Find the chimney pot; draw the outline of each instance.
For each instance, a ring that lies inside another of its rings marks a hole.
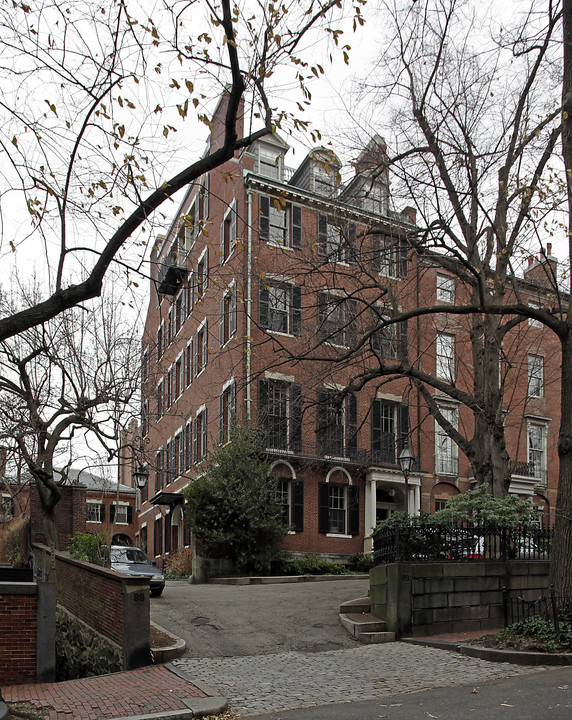
[[[547,254],[548,256],[552,255],[552,243],[550,242],[549,244],[548,242],[546,246],[547,250]]]

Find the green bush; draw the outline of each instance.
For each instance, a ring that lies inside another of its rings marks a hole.
[[[74,534],[69,540],[68,550],[71,556],[77,559],[98,565],[103,566],[105,557],[107,556],[106,538],[106,533],[103,531],[97,534],[88,533],[88,532]]]
[[[372,555],[368,554],[367,555],[362,552],[355,552],[348,560],[348,567],[350,571],[362,573],[367,573],[373,566],[373,559]]]

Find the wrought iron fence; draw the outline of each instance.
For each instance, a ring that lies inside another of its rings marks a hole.
[[[467,562],[487,560],[549,560],[552,541],[552,530],[540,528],[500,528],[495,526],[480,524],[464,524],[446,528],[423,524],[416,518],[410,518],[408,522],[398,521],[383,526],[375,530],[373,536],[373,557],[375,565],[397,562],[437,562],[444,561]]]
[[[528,601],[519,596],[511,598],[505,586],[502,590],[504,618],[504,627],[536,616],[543,617],[553,623],[557,637],[560,636],[561,620],[572,617],[572,598],[557,597],[552,584],[547,595],[543,595],[536,599]]]

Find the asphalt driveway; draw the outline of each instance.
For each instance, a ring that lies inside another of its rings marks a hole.
[[[341,602],[368,595],[369,580],[362,578],[345,578],[330,581],[246,586],[216,585],[196,585],[183,581],[168,581],[163,596],[151,599],[151,620],[187,642],[186,657],[228,657],[266,654],[290,651],[317,652],[355,647],[355,642],[338,623],[339,606]]]

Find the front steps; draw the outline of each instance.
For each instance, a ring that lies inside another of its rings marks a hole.
[[[391,642],[395,641],[395,633],[386,631],[386,622],[370,613],[371,607],[369,598],[366,597],[342,603],[340,607],[339,620],[343,627],[348,631],[350,635],[363,644],[373,644]]]

